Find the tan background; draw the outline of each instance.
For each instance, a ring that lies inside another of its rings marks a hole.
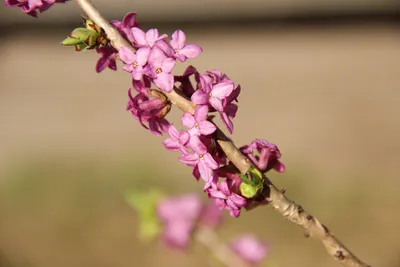
[[[201,192],[201,186],[190,177],[190,170],[176,161],[177,155],[164,150],[159,137],[152,136],[138,125],[124,109],[127,100],[126,91],[130,85],[129,75],[122,71],[97,74],[93,70],[97,56],[93,53],[77,53],[58,45],[72,28],[46,25],[63,12],[71,12],[71,18],[79,17],[80,12],[70,3],[47,13],[28,28],[23,24],[10,26],[2,37],[0,51],[0,198],[0,266],[159,266],[205,266],[204,251],[198,245],[188,254],[173,253],[159,245],[143,245],[136,237],[136,217],[120,194],[130,188],[160,188],[168,192]],[[399,163],[400,135],[400,38],[398,25],[386,22],[293,24],[272,24],[266,21],[255,24],[224,24],[218,27],[188,26],[182,22],[179,27],[187,32],[189,42],[201,45],[205,53],[191,62],[202,71],[211,68],[221,69],[243,87],[234,137],[239,146],[248,143],[254,138],[264,138],[279,145],[288,171],[284,175],[270,174],[279,187],[288,187],[288,194],[328,225],[354,252],[374,266],[395,267],[400,265],[398,170]],[[316,242],[304,239],[301,230],[285,221],[269,207],[246,213],[238,220],[228,218],[220,234],[228,240],[238,232],[254,231],[271,244],[271,252],[265,266],[337,266]],[[166,11],[161,20],[176,17],[176,10],[160,1],[158,9],[151,10],[149,2],[139,1],[140,19],[151,21],[150,12]],[[0,18],[7,24],[34,21],[15,10],[5,10],[2,6]],[[213,1],[219,10],[226,10],[227,16],[238,12],[240,5],[229,4],[225,1]],[[262,12],[253,6],[268,9],[263,1],[252,1],[244,12]],[[210,3],[201,5],[196,1],[200,8],[192,16],[209,16]],[[292,5],[270,0],[272,7],[290,12]],[[320,7],[314,2],[300,1],[310,12]],[[160,23],[162,31],[170,34],[174,29],[166,23]],[[394,6],[395,1],[379,1],[382,8]],[[182,9],[190,7],[189,2],[176,2]],[[130,4],[125,1],[114,1],[121,8]],[[353,1],[348,6],[360,6],[361,1]],[[175,110],[171,116],[176,120],[180,114]],[[108,10],[104,3],[99,3],[99,7]],[[184,70],[180,64],[175,73]],[[370,0],[371,6],[379,3]]]

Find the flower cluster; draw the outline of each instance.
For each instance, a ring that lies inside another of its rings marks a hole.
[[[191,194],[179,196],[171,197],[162,199],[158,202],[156,207],[158,219],[162,222],[163,226],[162,235],[162,240],[170,247],[178,249],[184,249],[188,247],[192,238],[194,232],[201,230],[203,227],[215,232],[222,223],[222,213],[218,206],[211,202],[206,205],[203,204],[198,196]],[[255,265],[261,262],[266,256],[268,252],[268,246],[262,241],[254,235],[248,234],[241,234],[235,238],[230,242],[229,247],[241,260],[250,265]]]
[[[111,22],[131,44],[135,48],[122,47],[118,52],[118,57],[124,64],[123,70],[131,74],[133,89],[129,89],[129,100],[127,108],[135,119],[139,121],[141,125],[155,135],[169,134],[163,143],[168,150],[180,152],[179,160],[193,169],[193,174],[196,179],[204,181],[204,190],[209,197],[215,200],[216,206],[221,209],[227,209],[233,218],[239,216],[241,209],[248,204],[248,200],[241,192],[240,185],[242,181],[238,171],[229,161],[217,144],[216,139],[217,128],[213,121],[214,114],[218,114],[226,128],[232,134],[234,129],[233,120],[238,110],[237,99],[241,90],[240,86],[235,84],[227,75],[218,70],[209,70],[202,74],[193,66],[189,65],[181,76],[171,73],[178,62],[185,62],[198,56],[202,51],[200,46],[186,43],[186,34],[180,30],[176,30],[169,40],[167,34],[160,34],[157,29],[142,30],[137,24],[135,13],[128,13],[122,21]],[[246,154],[261,171],[265,172],[272,168],[283,172],[283,165],[278,160],[280,156],[279,151],[275,146],[265,141],[257,140],[250,145],[243,148],[242,152]],[[180,120],[185,129],[178,129],[165,118],[172,106],[165,95],[173,90],[191,100],[196,107],[193,114],[185,112]],[[108,66],[112,70],[115,65],[116,51],[111,49],[108,53],[103,53],[101,59],[101,70]],[[260,156],[254,154],[260,152]]]
[[[19,7],[21,10],[23,12],[34,17],[37,17],[38,13],[38,12],[42,12],[50,8],[53,4],[58,3],[64,3],[69,0],[5,0],[5,5],[11,7]]]

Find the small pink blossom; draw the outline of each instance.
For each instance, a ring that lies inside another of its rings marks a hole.
[[[196,222],[202,211],[202,204],[199,198],[195,195],[188,195],[168,198],[161,201],[157,207],[157,215],[164,224],[163,238],[166,243],[172,247],[182,249],[186,248],[190,240],[190,237]]]
[[[193,167],[197,167],[200,175],[202,179],[208,183],[213,179],[213,170],[216,170],[219,166],[217,162],[215,161],[210,153],[206,152],[203,154],[199,154],[195,152],[194,152],[181,156],[179,159],[181,162],[186,164],[189,166]]]
[[[189,142],[190,136],[186,131],[180,131],[180,132],[172,125],[171,124],[168,130],[168,134],[170,135],[170,138],[165,139],[163,142],[164,146],[169,150],[174,151],[179,151],[184,155],[188,154],[186,147],[186,144]]]
[[[221,209],[227,209],[232,217],[239,217],[241,208],[245,206],[247,202],[245,198],[233,192],[233,184],[227,181],[229,180],[223,180],[219,185],[219,189],[209,188],[208,191],[210,197],[215,199],[216,206]]]
[[[132,73],[132,75],[133,79],[138,81],[141,80],[143,75],[148,73],[147,68],[143,67],[146,65],[150,52],[150,48],[146,47],[140,48],[134,53],[129,49],[125,47],[122,47],[119,51],[119,56],[124,63],[126,64],[123,69],[128,72]]]
[[[131,28],[136,27],[138,27],[138,24],[136,20],[136,13],[134,12],[130,12],[125,15],[122,21],[115,20],[111,21],[111,24],[116,28],[117,28],[120,33],[128,40],[132,43],[134,42],[133,34],[132,33]]]
[[[23,12],[34,17],[37,17],[38,12],[43,12],[51,7],[53,4],[58,3],[64,3],[69,0],[5,0],[5,4],[6,6],[15,7],[15,6],[20,8],[22,12]]]
[[[133,27],[131,30],[132,35],[134,42],[134,46],[138,48],[143,47],[147,47],[152,48],[158,40],[161,40],[167,37],[169,37],[165,34],[159,36],[158,30],[156,29],[151,29],[149,30],[145,33],[144,31],[137,27]]]
[[[167,57],[161,49],[157,47],[153,47],[150,53],[148,60],[149,65],[150,69],[150,75],[153,79],[154,84],[159,88],[167,92],[171,92],[173,88],[174,82],[174,78],[171,72],[177,62],[172,58]]]
[[[233,240],[230,245],[231,249],[243,260],[249,264],[255,265],[260,263],[266,256],[268,252],[268,246],[263,242],[259,240],[256,236],[250,234],[246,234],[238,237]]]
[[[192,115],[189,113],[184,113],[182,119],[182,124],[188,128],[190,129],[188,131],[191,136],[196,135],[196,136],[203,135],[208,135],[213,133],[216,131],[216,127],[214,124],[207,120],[208,108],[208,106],[204,105],[200,105],[196,107],[196,109],[194,115]]]
[[[96,72],[99,73],[108,68],[112,70],[116,70],[117,69],[116,60],[117,50],[115,50],[112,46],[108,45],[104,47],[96,47],[96,52],[101,55],[97,62],[96,67]]]
[[[223,102],[232,92],[234,88],[234,83],[230,81],[223,81],[219,83],[213,84],[213,81],[211,77],[203,74],[204,75],[200,75],[200,88],[192,95],[191,99],[194,104],[198,104],[203,105],[209,103],[216,111],[222,112],[224,108]]]
[[[265,140],[256,139],[249,145],[244,146],[239,149],[252,161],[252,163],[263,172],[267,172],[271,169],[274,169],[280,173],[284,172],[285,168],[284,164],[278,160],[281,156],[280,152],[277,146],[273,144],[269,143]]]
[[[180,30],[176,30],[172,35],[171,37],[170,44],[173,49],[173,54],[172,56],[178,59],[182,62],[195,57],[199,55],[202,51],[201,47],[197,45],[191,44],[186,45],[186,36],[184,32]]]

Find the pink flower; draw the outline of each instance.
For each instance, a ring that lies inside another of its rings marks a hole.
[[[259,240],[256,236],[248,234],[242,235],[232,241],[230,246],[233,251],[242,259],[249,264],[255,265],[260,263],[267,255],[268,249],[267,245]]]
[[[195,111],[194,116],[189,113],[184,113],[182,119],[182,124],[188,128],[190,129],[188,131],[191,136],[208,135],[214,133],[216,130],[216,126],[212,123],[205,118],[207,118],[208,110],[208,106],[204,105],[201,105],[197,106]]]
[[[178,132],[178,130],[172,125],[171,124],[168,130],[168,134],[170,135],[170,138],[164,140],[163,143],[165,147],[169,150],[175,151],[179,151],[184,155],[188,154],[186,147],[187,142],[188,143],[190,136],[187,132],[183,131]]]
[[[96,52],[102,56],[97,60],[96,69],[95,67],[97,73],[99,73],[106,69],[107,67],[112,70],[117,70],[116,61],[117,50],[116,50],[111,46],[108,45],[104,47],[96,47]]]
[[[182,62],[183,62],[190,58],[190,59],[195,57],[199,55],[202,51],[201,47],[197,45],[191,44],[186,45],[186,36],[184,32],[180,30],[176,30],[172,35],[171,39],[170,44],[173,49],[173,54],[172,56],[178,59]]]
[[[196,222],[202,211],[202,204],[199,198],[195,195],[184,195],[186,196],[173,197],[163,200],[158,204],[157,211],[157,215],[164,224],[164,229],[163,233],[164,241],[169,245],[173,247],[182,249],[187,247],[192,232]]]
[[[279,161],[279,159],[281,156],[280,152],[277,146],[273,144],[269,143],[265,140],[256,139],[249,145],[244,146],[239,149],[252,161],[252,162],[260,171],[265,172],[269,171],[270,169],[274,169],[280,173],[284,172],[285,168],[284,164]]]
[[[152,48],[158,40],[165,39],[163,38],[169,37],[165,34],[159,36],[158,31],[157,29],[151,29],[149,30],[145,33],[144,31],[137,27],[133,27],[131,30],[132,35],[134,42],[135,47],[139,48],[142,47],[147,47]]]
[[[200,224],[207,227],[212,228],[217,228],[222,223],[223,215],[220,209],[216,206],[215,202],[211,201],[212,202],[209,201],[203,208],[200,218]]]
[[[23,12],[34,17],[37,17],[38,10],[40,12],[42,12],[51,7],[54,3],[64,3],[69,0],[5,0],[5,5],[8,6],[12,7],[16,6],[20,8]]]
[[[157,47],[153,47],[151,51],[149,56],[148,61],[150,68],[150,75],[153,79],[154,84],[159,88],[167,92],[171,92],[173,88],[174,84],[174,80],[173,76],[171,72],[174,67],[176,63],[174,59],[167,57],[161,49]]]
[[[224,108],[223,102],[232,92],[234,88],[234,83],[231,81],[222,81],[219,83],[213,84],[213,79],[208,75],[200,75],[200,89],[195,92],[192,96],[191,99],[194,104],[198,104],[203,105],[209,103],[216,111],[222,112]]]
[[[228,182],[228,180],[223,180],[219,185],[218,189],[213,188],[209,188],[208,191],[210,197],[215,199],[216,206],[221,209],[227,209],[232,217],[239,217],[241,208],[245,206],[247,202],[245,198],[233,192],[233,187],[236,186],[232,183]]]
[[[162,114],[163,110],[166,106],[166,103],[158,99],[154,98],[149,95],[144,91],[139,93],[134,97],[132,95],[131,89],[128,90],[129,101],[126,109],[131,112],[132,116],[139,121],[142,126],[146,129],[149,129],[152,134],[159,136],[161,136],[163,132],[167,132],[170,124],[167,120],[163,118]],[[145,126],[144,122],[148,122],[149,126]]]
[[[133,34],[132,33],[131,28],[136,27],[138,27],[138,23],[136,21],[136,13],[134,12],[130,12],[125,15],[122,21],[115,20],[111,21],[111,24],[118,29],[119,32],[128,40],[132,43],[134,42]]]
[[[146,65],[150,52],[150,48],[146,47],[140,48],[134,53],[129,49],[125,47],[122,47],[119,51],[119,56],[124,63],[126,64],[123,69],[128,72],[132,73],[132,75],[133,79],[138,81],[141,80],[143,75],[148,73],[147,68],[143,67]]]
[[[202,154],[199,154],[195,152],[193,152],[182,156],[178,159],[182,162],[192,167],[197,167],[200,175],[204,181],[206,181],[208,186],[208,184],[212,181],[213,177],[212,171],[217,169],[219,167],[218,163],[214,160],[210,153],[206,152]]]

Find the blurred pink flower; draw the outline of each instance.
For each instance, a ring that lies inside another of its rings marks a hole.
[[[250,234],[246,234],[238,237],[233,240],[230,245],[231,249],[242,259],[249,264],[253,264],[255,265],[260,263],[267,255],[268,250],[268,246],[263,242],[259,240],[256,236]]]

